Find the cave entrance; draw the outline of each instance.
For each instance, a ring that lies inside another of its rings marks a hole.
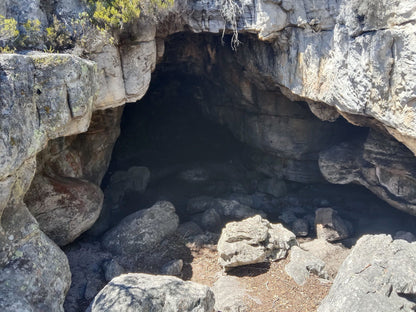
[[[115,146],[108,173],[103,183],[103,189],[111,188],[111,174],[137,166],[147,167],[150,172],[149,184],[145,191],[127,191],[110,219],[115,223],[127,215],[139,209],[149,207],[159,200],[167,200],[173,203],[182,222],[194,221],[204,230],[218,233],[227,221],[239,219],[258,213],[264,213],[271,221],[282,222],[292,230],[296,220],[302,220],[309,228],[294,229],[301,235],[314,235],[314,220],[315,210],[321,207],[332,207],[351,223],[355,237],[368,233],[394,233],[399,230],[414,230],[414,221],[405,214],[393,209],[363,187],[356,185],[336,185],[326,182],[321,173],[318,164],[319,153],[345,141],[362,142],[369,136],[369,128],[352,126],[340,116],[334,121],[321,121],[312,114],[306,102],[285,96],[279,88],[272,86],[264,78],[248,77],[245,66],[229,47],[221,45],[221,39],[217,36],[178,34],[167,40],[165,56],[153,75],[151,85],[145,97],[138,102],[126,105],[121,125],[121,134]],[[220,207],[212,208],[213,201],[221,201]],[[367,217],[363,217],[363,211],[367,211]]]

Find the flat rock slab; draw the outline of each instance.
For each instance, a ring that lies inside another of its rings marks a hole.
[[[186,282],[178,278],[170,276],[163,276],[144,274],[134,274],[130,273],[115,278],[97,294],[87,311],[92,312],[147,312],[151,311],[166,312],[213,312],[215,302],[213,293],[208,286],[202,285],[192,282]]]

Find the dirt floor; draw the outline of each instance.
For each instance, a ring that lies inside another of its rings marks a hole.
[[[246,289],[247,295],[247,305],[250,312],[311,312],[316,310],[323,298],[327,295],[332,284],[328,281],[320,279],[312,275],[303,286],[297,285],[286,273],[284,269],[289,260],[286,259],[268,264],[261,264],[242,267],[234,269],[226,274],[238,277],[240,283]],[[218,258],[215,246],[206,246],[201,248],[191,248],[193,260],[190,264],[192,268],[192,274],[191,281],[207,285],[212,286],[218,277],[223,274],[222,268],[218,265]]]

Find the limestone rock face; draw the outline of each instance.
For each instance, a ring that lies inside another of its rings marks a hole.
[[[259,216],[255,216],[241,221],[228,223],[223,230],[218,243],[219,264],[227,269],[239,266],[276,260],[284,258],[291,247],[297,245],[295,235],[280,224],[272,224]]]
[[[103,246],[112,253],[124,255],[133,255],[150,250],[157,244],[161,242],[165,237],[174,233],[178,227],[179,219],[175,212],[174,206],[169,202],[158,202],[150,208],[138,211],[124,218],[117,226],[106,233],[103,239]]]
[[[332,311],[409,311],[413,311],[416,303],[406,298],[413,298],[415,294],[415,281],[416,275],[415,266],[416,244],[407,242],[403,240],[393,240],[387,235],[366,235],[361,238],[341,266],[328,295],[322,302],[318,309],[319,312]]]
[[[41,53],[29,56],[5,54],[0,55],[0,86],[2,91],[1,102],[2,111],[1,126],[2,144],[0,148],[1,154],[5,156],[0,163],[0,177],[3,178],[11,173],[27,159],[36,154],[46,144],[47,140],[62,136],[74,134],[86,131],[89,126],[96,87],[95,82],[95,67],[93,63],[70,55],[61,54],[53,55]]]
[[[211,290],[206,286],[191,282],[186,282],[178,278],[169,276],[161,276],[145,274],[126,274],[115,278],[104,288],[97,295],[87,311],[94,312],[105,312],[149,311],[172,312],[178,311],[189,312],[213,312],[215,303],[214,296]]]
[[[412,214],[416,214],[416,204],[414,175],[416,167],[416,162],[412,153],[405,147],[401,144],[387,136],[371,131],[367,138],[364,142],[345,142],[321,153],[319,163],[322,172],[326,179],[332,183],[343,184],[355,182],[363,185],[378,196],[393,206],[399,209]]]
[[[25,162],[15,173],[13,181],[9,182],[10,192],[6,201],[2,203],[5,207],[1,216],[0,241],[0,311],[40,311],[44,310],[63,311],[63,304],[65,295],[71,283],[71,275],[65,254],[40,230],[37,222],[22,201],[23,196],[29,187],[32,178],[35,172],[35,159],[33,158]]]
[[[284,87],[296,96],[335,107],[340,112],[360,115],[377,119],[396,138],[415,152],[415,110],[411,109],[415,95],[414,74],[416,66],[415,56],[416,52],[414,24],[415,14],[415,5],[411,0],[401,1],[384,1],[377,5],[372,1],[322,1],[318,3],[309,0],[299,1],[284,1],[273,3],[260,0],[252,2],[242,2],[237,28],[242,32],[255,32],[262,39],[273,39],[270,44],[245,44],[240,46],[237,58],[246,63],[247,75],[254,77],[266,77],[274,83]],[[224,28],[219,7],[210,3],[204,4],[196,1],[191,3],[192,11],[188,24],[195,32],[208,31],[215,33]]]
[[[71,55],[61,54],[53,55],[40,53],[31,55],[11,55],[1,54],[0,59],[0,84],[1,94],[0,98],[1,116],[0,121],[1,135],[0,151],[1,155],[0,168],[1,201],[0,208],[1,229],[0,234],[0,261],[1,265],[0,276],[0,302],[1,310],[8,311],[20,310],[25,311],[41,310],[62,311],[64,297],[69,287],[71,277],[67,260],[62,251],[40,231],[36,221],[23,203],[23,198],[28,189],[36,169],[35,156],[46,144],[48,140],[61,136],[75,134],[86,130],[90,122],[96,87],[95,80],[96,70],[94,64]],[[35,2],[21,11],[36,10]],[[13,6],[7,8],[16,9],[16,2]],[[20,6],[28,2],[19,2]]]
[[[25,198],[28,208],[38,221],[42,230],[59,245],[63,246],[71,242],[92,226],[100,214],[103,202],[103,194],[99,185],[108,166],[113,146],[118,136],[122,109],[117,108],[112,110],[94,112],[89,130],[85,133],[77,136],[70,136],[49,141],[48,145],[37,157],[37,172]]]

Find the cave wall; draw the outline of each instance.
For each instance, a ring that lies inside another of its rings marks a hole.
[[[279,144],[290,146],[310,141],[313,137],[294,138],[286,143],[280,142],[273,132],[282,130],[280,117],[276,117],[276,107],[284,107],[294,115],[298,114],[296,106],[287,104],[281,94],[295,101],[306,101],[314,114],[323,119],[333,121],[339,112],[353,123],[377,127],[392,135],[415,153],[416,43],[416,5],[413,0],[354,1],[256,1],[243,0],[242,14],[238,19],[238,31],[259,37],[245,41],[232,58],[244,69],[242,73],[230,71],[224,81],[230,81],[229,91],[236,89],[237,99],[244,98],[242,103],[206,108],[209,114],[230,126],[238,137],[285,159],[302,160],[316,159],[318,151],[308,144],[290,155],[283,155]],[[33,53],[14,55],[0,54],[1,153],[0,172],[1,267],[0,285],[2,296],[0,306],[5,311],[25,307],[60,311],[65,293],[70,281],[69,270],[62,253],[43,233],[22,200],[36,172],[36,156],[46,145],[49,140],[84,132],[88,129],[93,111],[120,106],[128,101],[136,101],[145,94],[151,79],[151,73],[164,53],[164,37],[179,31],[214,33],[233,31],[224,21],[217,1],[180,1],[159,21],[142,18],[122,32],[119,46],[112,45],[105,36],[95,33],[87,34],[86,44],[77,46],[68,54]],[[401,209],[414,214],[412,189],[414,181],[413,159],[406,150],[404,158],[386,157],[391,163],[375,164],[369,172],[349,180],[369,185],[370,190],[380,189],[379,195]],[[67,23],[86,8],[80,0],[53,1],[46,11],[38,0],[5,0],[0,5],[0,14],[21,21],[38,18],[45,29],[52,13]],[[81,176],[96,186],[103,172]],[[217,47],[206,45],[206,51],[211,62],[216,60]],[[238,123],[228,111],[237,109],[240,113]],[[275,101],[276,95],[283,106],[266,105]],[[289,126],[297,129],[296,120],[289,120]],[[328,180],[345,181],[323,174]],[[315,142],[322,144],[326,141],[325,135]],[[36,277],[35,270],[41,270],[43,277]],[[345,159],[355,166],[358,160]],[[301,119],[316,124],[302,114]],[[266,104],[260,108],[255,105],[260,101]],[[364,144],[364,159],[369,155]],[[387,176],[384,168],[393,168]],[[398,189],[409,190],[406,196]],[[410,161],[410,167],[399,165]],[[244,105],[243,114],[239,106]],[[14,280],[11,285],[4,282]]]

